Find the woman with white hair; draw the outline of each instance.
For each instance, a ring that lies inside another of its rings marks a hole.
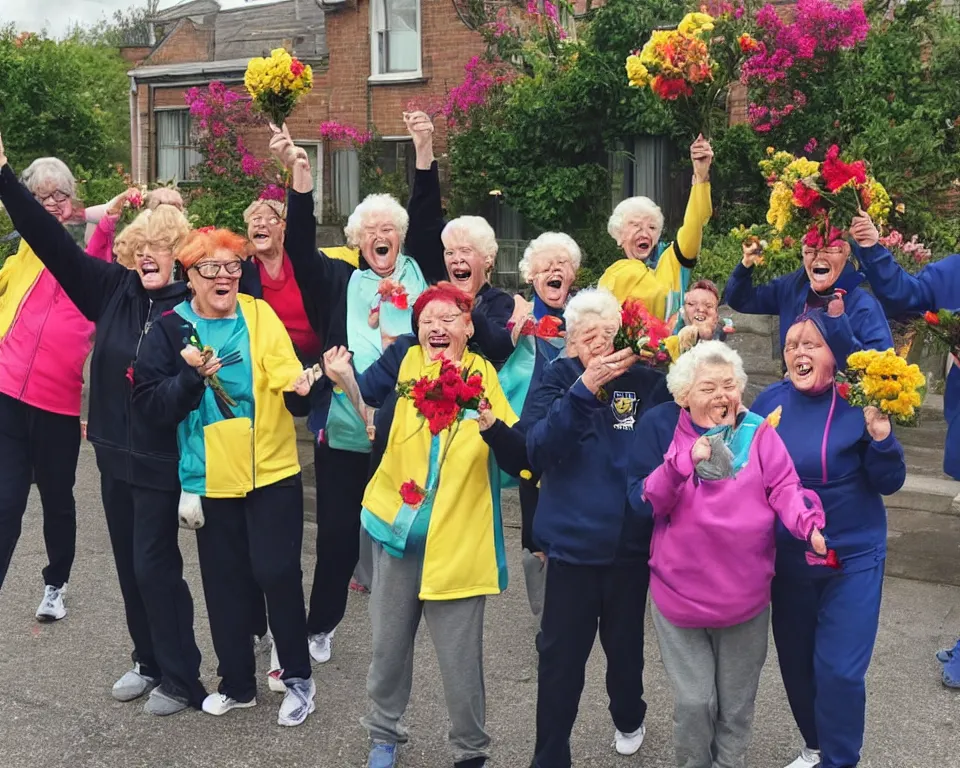
[[[446,280],[474,298],[473,321],[476,330],[470,348],[481,352],[499,369],[514,351],[513,339],[507,327],[519,302],[504,291],[492,286],[489,281],[494,267],[498,246],[494,230],[483,217],[465,215],[445,223],[442,206],[438,166],[433,153],[433,125],[428,115],[420,111],[404,114],[404,120],[413,140],[416,153],[416,175],[409,203],[410,232],[406,244],[406,251],[419,263],[428,282],[432,284]]]
[[[672,364],[666,383],[680,410],[674,421],[675,410],[663,406],[650,410],[639,424],[629,475],[629,501],[635,510],[653,515],[650,567],[651,606],[662,659],[675,694],[674,731],[677,767],[742,766],[751,736],[755,700],[761,670],[766,657],[777,521],[821,556],[828,552],[822,533],[825,517],[818,495],[802,487],[790,455],[775,428],[776,419],[768,421],[742,407],[741,398],[747,379],[739,355],[720,341],[707,340],[698,344]],[[665,454],[658,436],[673,429]]]
[[[622,321],[617,298],[604,289],[585,289],[570,300],[565,309],[567,355],[549,364],[522,417],[528,426],[510,429],[498,422],[483,433],[502,468],[517,474],[525,467],[540,478],[540,494],[533,526],[533,539],[548,561],[541,629],[537,644],[539,652],[536,743],[533,764],[536,768],[563,768],[571,766],[570,738],[585,680],[585,667],[598,631],[609,664],[606,678],[618,754],[636,754],[644,740],[646,704],[643,698],[643,643],[645,600],[648,581],[649,522],[630,508],[627,498],[627,462],[636,442],[634,430],[638,414],[669,397],[662,373],[639,362],[630,349],[614,351],[613,341]]]
[[[0,587],[4,581],[21,529],[31,484],[35,482],[41,495],[48,566],[43,569],[44,595],[36,614],[39,621],[56,621],[66,616],[64,596],[76,551],[76,509],[73,491],[81,438],[80,413],[84,363],[91,348],[94,326],[69,298],[55,276],[45,267],[32,248],[25,227],[18,252],[6,260],[0,273],[0,453],[4,458],[0,465]],[[46,226],[64,224],[73,216],[76,182],[68,167],[57,158],[42,158],[33,162],[22,174],[21,181],[35,200],[53,217]],[[0,144],[3,188],[20,189],[19,183],[7,163]]]
[[[690,155],[693,166],[693,183],[683,222],[674,241],[660,253],[658,247],[664,224],[662,210],[649,198],[640,196],[628,198],[617,205],[608,222],[608,231],[623,251],[625,256],[608,267],[599,281],[599,286],[608,288],[622,304],[628,298],[641,299],[648,310],[658,317],[668,320],[679,311],[686,285],[700,251],[703,228],[712,214],[711,192],[709,174],[713,153],[710,143],[700,135],[690,148]]]
[[[353,365],[362,374],[397,337],[412,332],[411,306],[427,285],[418,263],[401,252],[410,221],[406,210],[389,194],[369,194],[350,215],[344,231],[349,245],[360,248],[359,269],[316,248],[316,222],[314,214],[313,178],[306,152],[294,145],[286,128],[274,130],[270,150],[293,175],[288,200],[285,245],[301,295],[311,297],[306,314],[324,349],[347,347],[353,354]],[[317,478],[317,557],[308,621],[311,655],[318,664],[330,660],[333,635],[345,612],[350,579],[359,559],[361,502],[370,473],[371,442],[374,434],[373,411],[360,404],[361,415],[343,392],[325,378],[314,388],[308,424],[316,436],[315,463]]]
[[[500,380],[512,409],[521,415],[521,429],[529,422],[523,418],[527,404],[538,387],[546,364],[556,358],[564,348],[563,313],[582,258],[579,246],[568,234],[557,232],[545,232],[529,243],[519,264],[521,278],[533,287],[532,313],[516,322],[513,331],[516,347],[500,372]],[[519,479],[519,494],[521,506],[523,561],[528,596],[534,615],[540,615],[542,608],[546,558],[533,540],[533,521],[537,503],[539,478],[531,476]]]

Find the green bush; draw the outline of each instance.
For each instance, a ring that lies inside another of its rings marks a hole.
[[[701,254],[692,274],[692,281],[700,279],[708,279],[714,282],[722,292],[725,284],[736,266],[742,259],[742,238],[732,233],[719,234],[709,229],[705,231]],[[802,265],[799,247],[785,248],[772,242],[764,254],[764,263],[754,268],[753,279],[756,284],[765,284],[776,278],[794,271]]]

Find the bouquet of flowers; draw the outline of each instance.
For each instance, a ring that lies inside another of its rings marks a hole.
[[[957,357],[960,353],[960,315],[952,311],[942,309],[937,312],[927,311],[918,322],[917,331],[932,339],[934,343],[944,351]]]
[[[244,84],[253,101],[254,107],[267,116],[276,126],[281,127],[300,99],[311,90],[313,82],[312,68],[289,54],[284,48],[276,48],[267,58],[257,57],[249,61],[244,78]]]
[[[405,310],[409,309],[408,294],[403,284],[397,281],[389,280],[382,280],[378,288],[378,292],[381,304],[385,302],[391,304],[396,308],[400,310]]]
[[[546,315],[535,321],[532,317],[528,317],[519,331],[520,336],[533,336],[538,338],[549,339],[559,338],[564,335],[562,318],[551,315]],[[513,323],[511,322],[506,325],[508,330],[513,330]]]
[[[120,214],[114,231],[118,234],[136,218],[143,209],[144,203],[144,195],[142,191],[138,189],[127,193],[121,205]]]
[[[833,144],[827,152],[822,163],[769,147],[766,158],[759,164],[771,190],[767,222],[780,233],[789,233],[801,239],[804,245],[815,247],[828,247],[843,239],[843,230],[833,225],[838,221],[845,227],[863,209],[877,224],[884,224],[893,206],[890,197],[883,185],[870,175],[865,160],[846,162],[841,160],[839,147]]]
[[[727,2],[715,7],[716,16],[703,12],[688,13],[675,29],[653,31],[648,41],[625,59],[629,85],[640,88],[648,87],[659,99],[676,104],[677,117],[696,135],[701,134],[709,140],[714,122],[725,118],[722,98],[732,82],[737,81],[741,63],[756,50],[758,43],[748,33],[749,20],[744,15],[742,6],[737,8]]]
[[[452,443],[468,410],[478,411],[488,409],[489,405],[484,397],[483,379],[479,373],[472,373],[457,363],[442,359],[439,375],[435,378],[422,377],[418,380],[398,381],[397,390],[400,397],[411,400],[419,416],[424,420],[433,436],[437,436],[443,431],[449,429],[450,433],[438,462],[436,483]],[[401,485],[400,492],[403,502],[412,507],[418,506],[424,499],[430,489],[425,489],[412,479]]]
[[[890,416],[899,424],[910,425],[916,422],[917,410],[921,404],[925,393],[926,379],[916,364],[909,364],[891,349],[885,351],[867,350],[853,353],[848,357],[845,370],[838,372],[836,377],[838,393],[851,404],[860,407],[875,406],[883,413]]]
[[[191,367],[198,368],[206,364],[214,355],[214,349],[201,343],[195,326],[185,322],[186,344],[181,351],[181,356]],[[226,391],[218,376],[214,374],[206,379],[208,385],[213,391],[218,400],[228,406],[233,407],[238,404]],[[221,358],[221,368],[241,362],[242,357],[238,350]]]
[[[672,333],[668,324],[651,314],[640,299],[628,299],[622,304],[621,315],[621,326],[614,339],[614,349],[619,350],[630,348],[639,356],[642,362],[654,367],[669,364],[671,359],[664,342]]]

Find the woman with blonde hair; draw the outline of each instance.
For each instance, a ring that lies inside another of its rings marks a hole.
[[[295,430],[288,400],[308,395],[315,377],[312,369],[304,371],[282,322],[266,302],[237,292],[247,240],[223,229],[192,233],[176,254],[193,290],[193,296],[162,316],[147,338],[135,371],[135,406],[164,438],[179,445],[179,480],[184,492],[201,496],[205,524],[197,532],[198,552],[210,625],[222,680],[219,691],[203,700],[202,710],[215,716],[257,704],[252,628],[255,618],[251,595],[263,591],[286,690],[277,723],[287,726],[300,725],[314,709],[315,686],[311,676],[300,562],[303,531],[303,493]]]
[[[188,294],[186,285],[173,279],[174,253],[190,229],[182,213],[168,204],[142,214],[117,238],[125,266],[85,255],[63,228],[59,227],[25,187],[19,184],[6,164],[0,144],[0,197],[20,232],[87,321],[96,326],[97,342],[92,356],[88,438],[94,446],[101,475],[102,498],[133,647],[134,666],[113,685],[113,698],[127,702],[152,691],[145,710],[158,715],[171,714],[192,705],[198,708],[206,694],[199,680],[200,654],[193,635],[193,603],[182,572],[177,519],[180,485],[177,473],[178,450],[175,436],[156,429],[132,404],[134,370],[144,342],[163,313],[184,301]]]

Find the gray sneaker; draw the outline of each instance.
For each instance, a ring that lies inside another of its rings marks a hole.
[[[186,698],[182,698],[163,691],[162,687],[156,687],[151,692],[144,707],[146,713],[158,716],[166,716],[175,714],[189,708],[189,703]]]
[[[125,673],[112,687],[112,695],[114,699],[123,702],[133,701],[154,689],[159,683],[158,679],[143,675],[140,671],[141,667],[138,662],[132,670]]]
[[[312,676],[310,679],[292,678],[285,680],[287,692],[281,704],[278,717],[278,724],[282,726],[296,726],[302,724],[310,713],[314,712],[316,687]]]

